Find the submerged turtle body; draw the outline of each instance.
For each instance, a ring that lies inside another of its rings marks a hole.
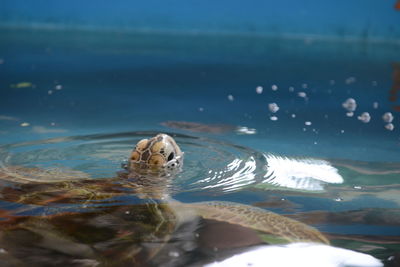
[[[38,179],[34,179],[39,170],[35,168],[27,180],[21,173],[29,173],[29,169],[18,167],[8,168],[9,172],[0,173],[0,178],[7,181],[18,182],[23,181],[31,184],[23,185],[35,193],[28,195],[20,195],[18,190],[3,191],[3,196],[11,196],[6,200],[26,203],[45,204],[59,201],[76,203],[76,200],[110,198],[114,196],[123,195],[129,190],[141,199],[157,200],[146,205],[148,212],[157,218],[158,223],[146,229],[152,229],[147,235],[149,239],[159,243],[167,243],[173,233],[183,225],[189,222],[194,222],[200,217],[206,219],[225,222],[255,230],[262,233],[276,237],[282,242],[291,242],[304,241],[326,243],[330,243],[319,231],[298,221],[258,208],[232,202],[225,202],[217,201],[190,203],[183,203],[171,198],[168,193],[168,186],[175,173],[180,171],[183,165],[183,153],[173,138],[165,134],[159,134],[152,138],[139,141],[131,153],[125,172],[119,174],[116,178],[97,180],[89,180],[87,176],[80,173],[76,176],[70,174],[65,177],[60,176],[55,183],[49,183],[50,177],[42,172]],[[150,256],[156,254],[162,247],[153,249]],[[64,180],[78,180],[70,182],[58,182]]]

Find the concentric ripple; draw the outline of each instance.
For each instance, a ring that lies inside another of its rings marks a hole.
[[[184,162],[183,171],[175,176],[168,188],[171,194],[189,191],[210,191],[214,193],[221,193],[235,191],[251,185],[264,189],[279,188],[313,191],[323,190],[323,185],[327,183],[342,183],[343,179],[338,173],[336,168],[332,167],[329,162],[323,160],[305,159],[295,159],[266,154],[247,148],[221,141],[200,137],[171,133],[167,133],[175,138],[184,153]],[[38,182],[48,182],[83,179],[104,179],[117,177],[116,173],[122,170],[121,164],[127,158],[135,144],[141,139],[152,137],[158,132],[131,132],[111,134],[81,136],[58,138],[0,146],[0,165],[3,173],[12,171],[13,175],[3,176],[2,179],[23,183]],[[34,169],[19,169],[16,166]]]
[[[0,162],[2,170],[16,166],[40,168],[51,174],[51,179],[58,180],[57,173],[70,174],[71,179],[80,179],[84,178],[101,179],[115,177],[117,172],[122,170],[121,164],[127,157],[136,143],[143,138],[148,138],[157,134],[157,132],[128,132],[124,133],[81,136],[58,138],[0,146]],[[247,185],[255,183],[265,175],[267,163],[265,156],[261,153],[250,149],[220,141],[180,134],[169,133],[177,142],[185,154],[183,171],[176,176],[173,183],[173,190],[181,192],[186,191],[208,190],[229,191],[239,189]],[[43,181],[48,182],[49,175],[41,175],[24,173],[23,175],[27,181]]]

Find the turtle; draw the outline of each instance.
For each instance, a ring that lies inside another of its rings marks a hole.
[[[123,170],[117,173],[116,177],[105,179],[92,179],[87,175],[81,172],[72,170],[58,171],[54,170],[46,171],[36,168],[28,168],[17,166],[2,167],[0,174],[0,179],[5,182],[12,182],[14,186],[4,187],[1,193],[4,200],[21,203],[43,206],[58,202],[65,203],[88,203],[92,200],[98,201],[104,199],[108,199],[131,192],[145,204],[133,207],[135,214],[146,214],[149,218],[140,223],[141,232],[146,232],[146,239],[165,245],[177,231],[200,219],[218,221],[254,230],[262,234],[265,240],[270,243],[313,242],[329,244],[329,240],[315,228],[298,221],[261,208],[234,202],[222,201],[212,201],[184,203],[172,198],[169,192],[170,185],[174,178],[183,168],[184,153],[170,135],[160,133],[153,137],[140,140],[133,149]],[[24,222],[24,227],[30,230],[48,228],[42,218],[38,218],[40,223]],[[101,214],[110,220],[110,214],[121,213],[121,209],[126,213],[126,205],[119,208],[106,207],[106,212]],[[153,258],[164,248],[159,245],[157,249],[152,248],[146,257]],[[91,212],[89,209],[85,214],[71,215],[69,218],[90,216]],[[61,216],[57,212],[50,217],[55,220]],[[6,222],[7,230],[15,224]],[[129,258],[131,253],[124,256]],[[97,218],[98,214],[92,216]]]

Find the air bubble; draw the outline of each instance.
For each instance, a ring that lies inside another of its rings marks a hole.
[[[272,121],[277,121],[278,119],[278,117],[276,116],[271,116],[270,119]]]
[[[354,112],[355,111],[357,107],[357,103],[356,103],[355,99],[351,98],[349,98],[344,102],[342,103],[343,109],[344,107],[347,111],[352,112]]]
[[[19,125],[22,127],[27,127],[31,125],[27,122],[24,122]]]
[[[298,94],[296,94],[300,97],[305,98],[307,97],[307,94],[304,92],[298,92]]]
[[[292,87],[289,87],[289,92],[294,92],[294,87],[290,86]]]
[[[279,106],[275,103],[269,103],[268,106],[270,112],[275,113],[279,110]]]
[[[256,89],[256,93],[258,94],[262,94],[263,90],[263,87],[261,86],[257,86]]]
[[[379,103],[377,102],[373,102],[373,105],[372,105],[374,109],[378,109],[379,105]]]
[[[276,85],[272,85],[271,88],[273,91],[277,91],[278,90],[278,86]]]
[[[227,96],[228,100],[232,102],[233,100],[234,102],[234,99],[233,94],[232,96],[231,94]]]
[[[364,123],[366,123],[370,122],[371,118],[370,114],[367,112],[363,112],[360,116],[356,117],[359,118],[357,119]]]
[[[383,121],[387,123],[391,123],[393,121],[394,117],[392,113],[390,112],[386,112],[382,117]]]
[[[394,125],[391,123],[389,123],[385,125],[385,128],[390,131],[393,131],[394,129]]]
[[[309,126],[313,124],[311,123],[313,122],[307,121],[306,120],[305,125]]]

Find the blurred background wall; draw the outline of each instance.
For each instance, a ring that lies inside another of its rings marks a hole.
[[[354,38],[370,41],[375,40],[400,41],[400,11],[394,8],[396,0],[289,0],[281,1],[253,0],[249,1],[241,0],[148,0],[144,1],[122,0],[111,1],[107,0],[71,0],[67,1],[55,0],[0,0],[0,27],[50,27],[121,30],[162,31],[229,33],[252,33],[288,37],[292,36],[317,35],[321,37],[346,38]]]

